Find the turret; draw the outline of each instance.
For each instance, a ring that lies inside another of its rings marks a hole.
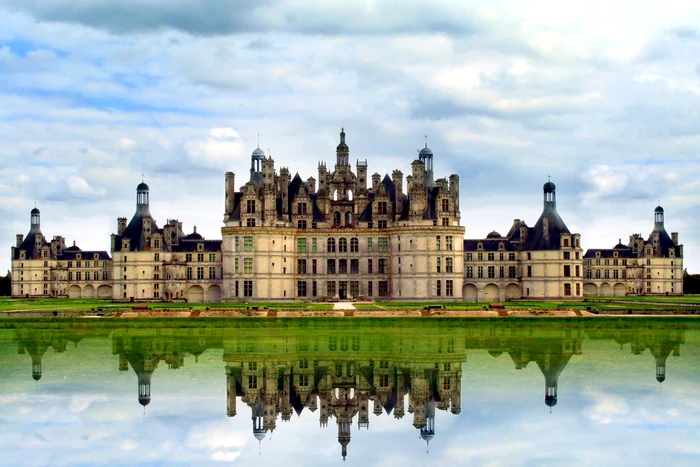
[[[149,186],[142,181],[137,187],[137,206],[136,215],[143,217],[150,217],[149,204]]]
[[[358,194],[364,194],[367,190],[367,170],[368,166],[366,160],[363,161],[357,160],[356,166],[357,174],[357,188]]]
[[[349,168],[349,150],[348,146],[345,141],[345,135],[344,128],[341,128],[340,137],[340,141],[337,147],[336,152],[336,159],[337,157],[336,166],[336,170],[343,168]]]
[[[416,189],[420,189],[425,188],[426,184],[425,175],[425,163],[421,160],[414,160],[412,163],[412,168],[413,184]]]
[[[380,174],[375,172],[372,176],[372,189],[375,193],[377,190],[381,179],[381,175]]]
[[[316,189],[315,184],[316,180],[312,177],[309,177],[307,180],[307,186],[310,194],[314,194],[316,193]]]
[[[122,235],[126,229],[127,225],[127,218],[123,217],[119,217],[117,220],[117,225],[118,223],[117,229],[117,233],[118,235]]]
[[[251,157],[250,182],[252,182],[256,187],[260,187],[262,183],[262,163],[265,156],[264,151],[258,147],[252,152]]]
[[[16,237],[16,247],[18,247],[19,248],[23,242],[24,238],[24,235],[22,234],[17,234]]]
[[[434,181],[433,170],[433,153],[427,146],[427,135],[426,140],[424,148],[420,150],[419,155],[419,159],[423,164],[425,172],[425,186],[433,186]]]
[[[392,173],[392,181],[394,184],[396,192],[397,198],[398,201],[398,195],[402,194],[403,192],[403,175],[401,171],[399,170],[394,170]]]
[[[30,231],[33,232],[40,232],[40,212],[36,207],[31,210],[30,227]]]

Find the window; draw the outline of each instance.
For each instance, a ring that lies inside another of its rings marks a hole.
[[[570,296],[571,294],[571,284],[569,283],[565,283],[564,286],[564,295],[566,296]]]
[[[619,270],[615,269],[614,271],[613,269],[613,277],[614,279],[618,279],[619,277]]]
[[[335,274],[336,272],[336,260],[334,259],[329,259],[327,260],[327,264],[326,273],[329,274]]]
[[[76,268],[80,268],[82,266],[81,261],[77,261],[76,264]]]
[[[532,259],[531,256],[531,252],[527,252],[527,260],[531,260]]]
[[[255,218],[247,218],[246,221],[246,226],[249,227],[255,227],[256,223],[256,222]]]
[[[102,280],[106,280],[105,281],[109,279],[108,271],[104,270],[102,273]]]
[[[441,238],[440,236],[436,236],[436,250],[441,250]]]
[[[68,273],[68,281],[72,281],[73,279],[73,273],[74,272],[70,271]]]
[[[564,267],[563,271],[564,277],[570,277],[571,275],[571,269],[570,265],[564,265]]]
[[[585,272],[585,276],[587,279],[591,279],[592,277],[592,270],[590,269],[586,269]]]
[[[245,236],[244,239],[244,251],[247,252],[252,252],[253,250],[253,237],[251,236]]]
[[[442,199],[441,202],[442,211],[449,211],[449,200],[447,199]]]
[[[532,275],[531,265],[530,267],[528,264],[527,269],[527,277],[531,277]]]
[[[575,275],[576,277],[580,277],[580,267],[581,266],[577,265],[575,267]]]
[[[368,238],[367,241],[368,252],[372,252],[373,245],[372,244],[372,238]]]
[[[307,293],[307,282],[305,281],[297,281],[297,296],[300,297],[306,297]]]
[[[368,281],[368,285],[367,292],[368,296],[371,297],[373,296],[373,283],[372,281]]]
[[[204,260],[204,254],[202,253],[198,253],[197,256],[197,261],[199,262],[203,262]]]
[[[441,280],[437,280],[436,283],[436,296],[441,296],[442,294],[442,282]]]
[[[307,272],[307,263],[306,259],[298,259],[297,262],[297,274],[306,274]]]
[[[378,240],[378,247],[377,251],[381,253],[389,252],[388,251],[388,238],[384,237],[380,237]]]
[[[446,291],[446,296],[450,297],[454,296],[454,289],[453,280],[446,280],[446,286],[445,293]]]
[[[67,263],[67,267],[72,269],[73,265],[72,261],[68,261]],[[23,263],[20,265],[23,266]],[[126,261],[126,260],[127,259],[123,260]]]
[[[442,220],[442,226],[449,226],[449,218],[445,217],[443,217]]]
[[[604,265],[607,266],[609,266],[610,262],[609,259],[605,259],[604,261]]]
[[[318,260],[314,259],[312,261],[312,274],[317,274],[317,261]]]
[[[480,252],[478,253],[477,254],[477,260],[479,261],[483,261],[483,254],[484,253]]]
[[[601,274],[600,269],[596,269],[595,272],[595,277],[596,279],[600,279],[601,278]]]
[[[499,261],[504,261],[504,253],[499,253]],[[501,245],[503,244],[499,245],[499,248],[503,246]]]
[[[446,250],[448,251],[452,251],[453,249],[453,237],[451,236],[446,236],[445,238]]]
[[[466,261],[473,261],[473,254],[471,253],[467,253],[466,256]]]
[[[484,277],[484,270],[483,266],[478,266],[477,272],[478,276],[478,278],[483,279]]]
[[[437,258],[436,259],[436,271],[437,273],[441,273],[441,258],[439,257]]]
[[[334,281],[328,281],[327,284],[327,296],[332,297],[336,296],[336,282]]]
[[[605,269],[604,272],[604,277],[605,279],[609,279],[610,277],[610,271],[607,269]]]
[[[490,279],[495,278],[495,266],[488,266],[487,272],[489,280]]]
[[[216,279],[216,268],[214,267],[209,267],[209,279]]]
[[[627,270],[622,270],[622,279],[626,279],[627,278],[626,271]]]
[[[380,215],[387,215],[388,211],[388,203],[385,201],[379,201],[377,205],[377,214]]]
[[[336,211],[334,214],[334,226],[340,226],[341,222],[341,217],[340,212]]]
[[[244,296],[247,297],[252,297],[253,295],[253,281],[251,280],[245,280],[244,283]]]
[[[448,273],[453,273],[453,258],[449,257],[447,258],[445,258],[445,272]]]
[[[297,240],[297,253],[306,253],[307,251],[307,245],[306,238],[300,238],[298,239]]]
[[[192,262],[192,255],[191,253],[187,253],[185,256],[185,261],[188,262]]]
[[[244,274],[252,274],[253,272],[253,258],[244,258]]]
[[[329,252],[334,253],[336,250],[336,242],[334,238],[329,238],[327,241],[327,252]]]
[[[622,264],[623,266],[627,266],[627,259],[622,259]]]
[[[388,263],[387,259],[383,258],[380,258],[378,263],[379,267],[379,274],[388,274]]]
[[[345,259],[341,259],[337,262],[339,263],[338,266],[339,271],[337,272],[340,274],[347,274],[347,260]]]
[[[386,229],[388,225],[386,220],[379,220],[378,223],[378,228],[381,229]]]
[[[569,253],[568,251],[563,253],[563,259],[565,260],[569,260],[570,258],[570,251]],[[566,244],[566,239],[565,242]]]
[[[315,297],[317,296],[317,281],[312,281],[312,296]]]
[[[516,256],[515,253],[509,253],[509,255],[508,260],[510,261],[514,261],[516,260]]]
[[[388,296],[388,281],[378,281],[379,297],[384,297]]]
[[[209,256],[209,262],[215,262],[216,260],[216,254],[214,253],[210,253]]]
[[[487,260],[490,261],[494,261],[495,259],[495,254],[493,253],[487,253]]]
[[[93,279],[96,281],[100,280],[99,279],[99,273],[98,271],[94,271],[93,275]]]
[[[347,253],[347,239],[345,238],[340,238],[338,242],[338,252],[341,253]]]
[[[305,220],[299,220],[297,223],[297,228],[300,229],[306,229],[307,227],[307,221]]]
[[[350,274],[359,274],[359,260],[357,259],[351,259],[350,262]]]
[[[256,201],[254,200],[247,200],[247,213],[250,214],[254,214],[256,211]]]
[[[235,274],[239,274],[239,258],[235,258],[234,261],[234,272]]]
[[[563,246],[565,247],[569,247],[569,240],[568,238],[564,238],[563,241]]]
[[[354,237],[350,239],[350,251],[351,253],[355,253],[359,252],[359,242],[358,238]]]
[[[186,279],[188,280],[192,280],[193,276],[193,271],[192,267],[187,267],[186,272]]]
[[[350,293],[351,297],[357,297],[359,294],[359,281],[350,281]]]
[[[508,269],[508,277],[511,278],[516,278],[517,273],[517,269],[516,266],[509,266]]]
[[[368,259],[368,263],[367,272],[368,274],[372,274],[373,272],[373,261],[372,259]]]
[[[301,202],[297,204],[297,214],[300,215],[306,215],[307,213],[307,204]]]
[[[234,251],[239,251],[240,247],[239,243],[239,238],[237,235],[234,240]]]
[[[618,259],[614,259],[613,262],[613,266],[618,266],[619,259],[618,261]]]
[[[317,238],[312,238],[312,253],[316,253],[317,251]]]
[[[499,269],[499,278],[505,278],[505,268],[504,266],[500,266]]]
[[[204,279],[204,268],[202,267],[197,267],[197,279],[200,280]]]
[[[596,259],[595,264],[596,266],[600,266],[601,264],[601,263],[600,259]]]

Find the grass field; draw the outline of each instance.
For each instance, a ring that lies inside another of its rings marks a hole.
[[[333,310],[333,303],[282,302],[276,303],[257,302],[205,303],[167,303],[161,302],[115,303],[110,300],[98,299],[53,299],[49,298],[29,299],[17,299],[2,297],[0,301],[0,312],[46,312],[57,311],[62,312],[115,311],[131,310],[134,305],[147,306],[154,310],[204,310],[209,308],[219,310],[242,310],[266,307],[271,310],[288,311],[300,311],[304,310],[323,311]],[[560,309],[587,310],[673,310],[694,309],[700,307],[700,295],[689,295],[680,297],[652,296],[620,297],[588,297],[583,301],[512,301],[504,303],[506,310],[555,310]],[[477,310],[488,308],[489,303],[428,301],[422,302],[380,302],[354,304],[358,311],[395,311],[418,310],[428,305],[440,305],[446,310]]]

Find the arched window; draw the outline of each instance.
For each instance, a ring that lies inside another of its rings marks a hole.
[[[341,253],[347,253],[347,239],[345,238],[340,238],[338,242],[338,252]]]
[[[353,200],[353,194],[352,190],[348,190],[347,195],[347,199],[351,201]]]
[[[334,226],[340,226],[341,224],[341,216],[339,212],[337,210],[334,214]]]
[[[335,252],[336,250],[336,243],[334,238],[329,238],[327,242],[327,252]]]
[[[351,238],[350,243],[350,252],[353,253],[357,253],[359,250],[359,243],[358,238],[354,237],[355,238]]]
[[[349,211],[348,210],[345,214],[345,226],[349,227],[352,226],[352,213]]]
[[[338,200],[338,190],[336,190],[338,189],[334,190],[333,195],[333,200],[336,201]]]

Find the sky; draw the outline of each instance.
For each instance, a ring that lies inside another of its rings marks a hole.
[[[700,407],[697,396],[700,387],[697,366],[700,343],[697,331],[686,330],[679,356],[667,359],[667,378],[661,390],[656,380],[654,359],[647,349],[640,355],[633,355],[628,343],[621,350],[613,340],[583,340],[582,354],[573,356],[559,377],[558,401],[551,414],[543,401],[544,377],[534,362],[518,371],[506,353],[494,359],[485,350],[467,350],[462,368],[461,415],[436,410],[435,435],[428,454],[409,413],[399,420],[391,416],[370,414],[369,430],[357,430],[357,418],[353,419],[347,462],[342,463],[334,418],[323,428],[319,427],[319,413],[306,410],[288,422],[277,421],[277,428],[258,445],[252,434],[251,410],[239,400],[236,417],[226,418],[226,380],[221,350],[206,350],[196,363],[191,355],[185,356],[184,367],[170,371],[162,360],[152,375],[151,400],[144,415],[137,401],[137,380],[134,371],[118,372],[118,356],[112,354],[111,337],[86,338],[62,353],[47,352],[43,359],[43,376],[37,385],[31,377],[31,356],[19,355],[10,330],[0,330],[0,426],[5,436],[0,437],[3,465],[103,465],[211,465],[218,462],[239,465],[343,465],[350,466],[461,465],[594,465],[697,465],[700,449]]]
[[[481,238],[494,229],[505,234],[516,217],[534,225],[542,209],[542,186],[550,175],[557,186],[558,209],[571,231],[581,233],[583,248],[610,248],[633,233],[650,234],[654,209],[660,201],[665,210],[667,231],[679,232],[688,272],[700,273],[700,216],[700,67],[700,6],[694,1],[590,1],[575,5],[559,1],[490,2],[436,1],[260,1],[60,0],[49,2],[0,0],[0,235],[0,272],[10,268],[9,252],[17,234],[29,231],[29,212],[35,205],[42,211],[42,232],[47,236],[61,235],[85,249],[109,250],[117,216],[131,217],[135,209],[135,186],[144,178],[151,188],[151,213],[160,225],[173,218],[183,221],[186,233],[196,227],[205,238],[220,238],[224,206],[224,172],[235,172],[237,188],[248,179],[250,155],[257,144],[275,159],[275,169],[285,166],[305,179],[317,175],[318,161],[333,165],[340,126],[345,126],[351,161],[368,160],[370,173],[408,172],[426,138],[434,154],[435,178],[460,174],[461,220],[468,238]]]

